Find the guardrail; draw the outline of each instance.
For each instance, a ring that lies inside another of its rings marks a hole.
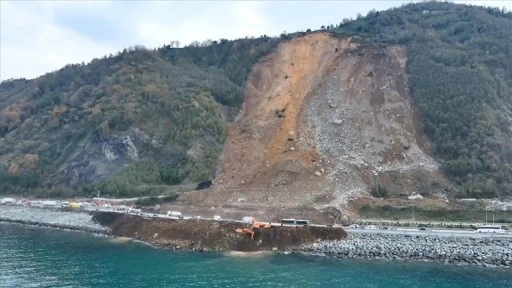
[[[462,237],[485,238],[512,238],[512,233],[509,232],[505,233],[475,233],[474,231],[462,230],[430,230],[432,229],[422,230],[409,229],[397,228],[396,230],[376,229],[349,228],[344,228],[346,231],[354,233],[365,233],[384,234],[388,234],[417,236],[429,236],[452,237]]]

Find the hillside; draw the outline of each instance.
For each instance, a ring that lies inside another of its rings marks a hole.
[[[244,39],[236,41],[223,40],[206,47],[198,45],[178,49],[168,46],[150,52],[142,47],[135,47],[101,59],[95,59],[88,65],[69,65],[58,71],[44,75],[34,80],[20,80],[4,81],[0,86],[0,191],[7,193],[29,192],[46,196],[49,188],[52,196],[76,194],[88,195],[99,190],[104,194],[119,197],[130,195],[150,195],[159,193],[169,185],[195,183],[212,179],[226,133],[226,121],[232,120],[242,103],[245,77],[254,63],[274,47],[280,39],[262,37],[258,39]]]
[[[95,194],[97,190],[112,196],[161,194],[174,185],[194,187],[196,183],[214,179],[214,188],[184,194],[179,201],[204,205],[229,204],[235,206],[262,205],[269,207],[291,206],[324,209],[344,207],[351,200],[362,196],[395,197],[417,192],[430,197],[491,197],[512,195],[512,14],[501,10],[434,2],[425,2],[370,14],[319,31],[269,38],[226,40],[181,48],[166,46],[151,51],[138,47],[82,65],[71,65],[33,80],[11,80],[0,83],[0,191],[8,193],[26,192],[39,195]]]
[[[493,197],[512,194],[512,144],[511,139],[512,105],[512,13],[495,8],[488,8],[432,2],[421,3],[381,12],[370,12],[367,17],[340,25],[334,32],[346,35],[365,35],[374,43],[383,45],[392,44],[400,44],[407,48],[407,65],[408,85],[421,118],[422,129],[432,141],[435,154],[442,162],[442,170],[456,184],[461,196],[480,197]]]
[[[227,140],[221,157],[214,188],[183,195],[180,200],[213,204],[227,203],[233,206],[245,206],[245,202],[274,208],[292,206],[314,207],[318,209],[347,206],[348,202],[361,196],[369,196],[372,190],[382,194],[384,189],[392,190],[388,196],[406,194],[416,191],[426,194],[441,192],[449,185],[439,170],[439,164],[425,151],[429,144],[427,140],[420,142],[418,125],[406,83],[405,68],[405,49],[396,45],[380,48],[364,43],[358,43],[349,37],[337,37],[324,32],[299,37],[279,45],[278,49],[254,66],[247,81],[244,105],[239,119],[229,126]],[[420,187],[433,182],[439,183],[437,187]]]

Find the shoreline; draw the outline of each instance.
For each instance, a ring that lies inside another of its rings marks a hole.
[[[25,225],[38,227],[42,228],[55,229],[69,231],[85,232],[86,233],[99,234],[107,236],[114,236],[108,230],[92,228],[71,225],[46,223],[42,222],[25,220],[12,219],[0,217],[0,223],[15,224]]]
[[[512,267],[512,238],[486,237],[486,238],[426,235],[382,234],[358,232],[360,233],[351,233],[347,239],[340,241],[323,241],[301,247],[297,249],[290,249],[292,253],[350,259],[373,259],[398,261],[427,262],[460,265],[474,265],[488,267],[503,267],[508,268]]]
[[[93,221],[91,213],[60,211],[29,207],[3,206],[0,209],[0,222],[7,223],[35,226],[44,228],[59,229],[73,231],[79,231],[96,234],[106,235],[111,236],[110,228],[98,224]]]
[[[398,234],[367,232],[349,232],[348,237],[342,240],[324,240],[293,247],[282,247],[278,250],[272,249],[268,252],[275,252],[279,254],[298,254],[333,257],[335,258],[403,261],[443,263],[453,265],[473,265],[487,267],[512,267],[512,237],[496,237],[449,236],[409,234]],[[176,251],[237,253],[237,250],[221,249],[213,249],[205,247],[182,245],[176,247],[169,242],[160,240],[153,236],[146,237],[123,235],[112,230],[106,225],[101,225],[93,221],[93,213],[55,211],[43,209],[20,207],[10,207],[6,209],[0,209],[0,222],[34,226],[44,228],[78,231],[114,237],[127,237],[131,241],[138,242],[156,249]],[[137,221],[154,221],[140,219]]]

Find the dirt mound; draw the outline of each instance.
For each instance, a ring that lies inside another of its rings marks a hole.
[[[238,235],[234,230],[244,227],[241,223],[221,221],[201,220],[146,219],[139,216],[107,212],[100,212],[95,214],[94,219],[99,223],[110,227],[112,234],[121,237],[129,237],[150,243],[158,247],[193,250],[242,251],[257,251],[277,249],[281,250],[288,249],[320,240],[340,240],[347,236],[346,232],[340,228],[314,227],[310,226],[301,228],[283,227],[276,227],[268,229],[255,229],[254,240],[248,235]]]
[[[429,144],[418,130],[416,113],[411,103],[405,72],[406,58],[404,48],[397,46],[379,48],[351,42],[351,38],[339,38],[326,33],[316,33],[294,39],[280,45],[277,50],[254,66],[247,82],[244,106],[239,117],[228,129],[228,135],[213,188],[186,194],[179,199],[183,202],[204,205],[229,205],[234,206],[259,205],[263,207],[312,207],[316,209],[324,209],[332,207],[343,210],[349,201],[368,194],[377,185],[385,186],[391,191],[406,194],[432,188],[432,183],[441,186],[446,182],[438,171],[438,165],[427,153]]]

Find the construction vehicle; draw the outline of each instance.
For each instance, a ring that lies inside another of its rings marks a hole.
[[[237,228],[236,231],[237,234],[241,235],[246,234],[246,233],[251,235],[251,239],[254,239],[254,233],[255,233],[253,229],[249,228]]]
[[[253,219],[252,226],[253,229],[258,229],[260,228],[267,229],[272,227],[270,223],[257,222],[255,219]]]
[[[251,227],[249,228],[238,228],[236,229],[236,233],[240,235],[246,234],[250,234],[251,235],[251,239],[254,239],[255,229],[267,229],[272,228],[272,225],[270,223],[258,222],[253,218],[252,219]]]
[[[303,219],[297,220],[292,218],[290,219],[282,219],[281,222],[281,226],[286,226],[299,228],[305,226],[309,225],[309,221],[307,220],[301,220]]]

